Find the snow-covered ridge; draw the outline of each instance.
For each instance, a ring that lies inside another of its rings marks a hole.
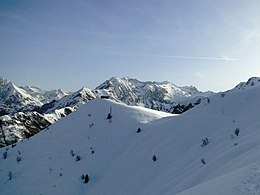
[[[145,195],[149,194],[153,195],[158,194],[209,194],[213,195],[226,194],[234,195],[251,194],[260,194],[259,184],[260,180],[260,158],[259,154],[260,144],[260,125],[259,118],[260,94],[258,88],[252,88],[248,90],[242,90],[223,96],[217,94],[212,96],[209,101],[200,104],[190,111],[177,116],[173,116],[169,114],[165,117],[159,112],[114,102],[109,100],[95,99],[82,106],[76,111],[28,140],[17,143],[16,147],[7,149],[0,149],[0,155],[7,158],[1,158],[0,183],[1,193],[8,195],[25,194],[135,194]],[[86,184],[82,175],[90,177]],[[107,119],[108,113],[112,113],[112,119]]]
[[[242,82],[236,86],[233,90],[243,90],[254,87],[259,87],[260,85],[260,77],[254,77],[250,78],[247,82]]]
[[[54,100],[58,100],[65,96],[71,94],[61,89],[56,90],[46,91],[34,86],[24,86],[26,87],[21,86],[20,88],[21,88],[29,94],[34,97],[38,99],[44,104],[48,103]]]
[[[179,104],[183,104],[188,100],[189,103],[187,105],[192,102],[193,103],[199,100],[212,95],[212,92],[208,92],[204,93],[199,91],[193,86],[187,87],[179,87],[171,83],[166,81],[162,82],[141,82],[136,79],[132,79],[127,77],[121,78],[113,77],[106,81],[95,89],[96,94],[108,94],[114,99],[119,100],[129,105],[135,105],[142,106],[148,108],[169,112],[173,112],[175,106]]]

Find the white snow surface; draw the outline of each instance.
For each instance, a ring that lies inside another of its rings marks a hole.
[[[8,195],[23,194],[111,194],[115,195],[128,194],[178,194],[182,195],[191,194],[209,194],[213,195],[232,194],[260,194],[260,119],[260,88],[255,87],[243,90],[231,91],[224,96],[217,94],[211,97],[210,102],[203,103],[181,115],[175,116],[142,108],[132,107],[106,100],[96,99],[89,102],[73,113],[28,140],[18,143],[15,148],[8,147],[7,154],[7,159],[0,158],[0,194]],[[82,174],[89,174],[89,183],[85,184],[80,178]],[[203,148],[201,139],[208,138],[209,143]],[[105,119],[112,107],[112,120]],[[1,157],[7,148],[2,148],[0,151]],[[16,160],[17,156],[21,157],[21,161],[17,164]],[[236,129],[240,129],[237,137],[234,133]],[[81,157],[81,161],[76,161],[77,154]],[[154,154],[157,158],[156,162],[152,160]],[[9,172],[13,174],[9,181]],[[135,132],[140,127],[141,133]],[[72,149],[75,156],[70,155]],[[205,165],[200,161],[203,157]]]

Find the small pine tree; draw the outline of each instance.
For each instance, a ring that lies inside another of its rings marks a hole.
[[[22,159],[22,157],[21,156],[17,156],[16,159],[17,163],[19,163]]]
[[[85,177],[83,173],[81,176],[82,181],[83,180],[84,180]]]
[[[86,174],[84,179],[84,183],[88,183],[89,182],[89,178],[88,174]]]
[[[76,157],[76,161],[80,161],[81,159],[81,158],[78,154]]]
[[[237,137],[239,134],[240,129],[238,128],[236,128],[234,132]]]
[[[3,154],[3,159],[6,159],[7,157],[7,152],[6,150]]]
[[[155,162],[157,159],[158,158],[154,155],[153,154],[152,160]]]
[[[141,128],[140,127],[137,129],[137,133],[140,133],[141,132]]]
[[[72,157],[76,155],[75,154],[73,150],[70,150],[70,153]]]
[[[201,162],[205,165],[206,163],[204,159],[205,158],[201,158]]]
[[[10,170],[8,174],[8,179],[11,180],[13,178],[12,173]]]
[[[88,174],[84,175],[83,173],[81,176],[81,178],[83,181],[83,183],[88,183],[89,182],[89,178]]]
[[[111,113],[108,113],[107,118],[107,119],[111,119],[112,117]]]

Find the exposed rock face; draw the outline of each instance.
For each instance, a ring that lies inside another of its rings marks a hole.
[[[6,115],[0,117],[0,147],[2,147],[8,145],[13,144],[16,142],[30,137],[52,124],[42,115],[36,112],[32,112],[28,114],[25,114],[21,112],[19,113],[18,113],[14,116],[10,116]]]

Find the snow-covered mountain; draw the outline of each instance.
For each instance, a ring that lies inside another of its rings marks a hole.
[[[21,86],[20,88],[22,88],[24,90],[33,97],[38,99],[39,100],[44,104],[48,103],[54,100],[58,100],[65,96],[71,94],[61,89],[55,90],[46,91],[34,86],[24,86],[26,87]]]
[[[40,107],[44,104],[38,99],[33,97],[24,90],[18,87],[12,83],[8,82],[1,85],[0,92],[0,114],[3,115],[8,114],[12,114],[18,112],[27,112],[32,110],[36,107]]]
[[[9,114],[13,115],[19,112],[23,112],[25,113],[33,110],[36,108],[40,107],[45,104],[54,100],[57,100],[67,95],[70,94],[61,89],[57,90],[46,91],[41,89],[40,88],[31,86],[19,87],[14,84],[10,81],[4,78],[0,77],[0,116],[4,115]]]
[[[113,77],[99,86],[95,89],[95,93],[99,95],[96,96],[104,95],[108,95],[114,99],[125,103],[129,105],[136,105],[157,110],[164,111],[172,113],[175,107],[180,105],[187,106],[191,103],[193,107],[197,101],[198,104],[202,99],[209,97],[213,92],[199,92],[196,88],[192,86],[188,87],[179,87],[171,83],[166,81],[162,82],[142,82],[135,79],[130,78],[126,77],[122,78]]]
[[[78,109],[82,105],[93,99],[98,98],[102,96],[109,96],[109,98],[114,100],[118,102],[122,102],[131,105],[136,105],[156,110],[179,114],[199,104],[203,101],[205,101],[214,93],[210,92],[202,92],[198,91],[195,87],[178,87],[173,84],[169,82],[143,82],[133,79],[127,77],[121,78],[112,77],[112,78],[106,81],[102,84],[93,90],[85,87],[76,92],[66,96],[58,100],[53,101],[44,105],[40,108],[35,110],[42,114],[47,114],[49,121],[56,121],[62,117]]]
[[[23,87],[19,87],[14,84],[6,79],[0,77],[0,147],[2,147],[31,136],[37,133],[43,129],[49,126],[56,119],[42,115],[35,111],[47,103],[51,101],[57,100],[63,97],[68,95],[68,93],[62,90],[58,90],[46,91],[36,87],[28,86]]]
[[[70,109],[75,110],[77,109],[82,105],[86,103],[91,100],[96,98],[96,96],[92,91],[91,89],[84,87],[79,90],[73,93],[57,100],[51,101],[51,102],[46,104],[39,109],[38,111],[41,113],[47,113],[47,114],[55,112],[55,110],[63,108],[72,108]]]
[[[66,116],[71,113],[75,111],[81,106],[85,104],[91,100],[96,98],[96,95],[93,93],[91,89],[84,87],[79,90],[58,100],[54,100],[44,105],[38,109],[36,110],[40,113],[44,115],[47,119],[53,123],[57,121],[61,118]]]
[[[109,98],[119,102],[125,103],[129,105],[136,105],[157,110],[162,111],[179,114],[199,104],[201,101],[206,100],[214,93],[210,92],[202,92],[198,91],[195,87],[178,87],[173,84],[169,82],[143,82],[133,79],[127,77],[121,78],[112,77],[93,90],[85,87],[76,92],[52,102],[46,104],[36,110],[42,114],[51,113],[55,113],[55,110],[60,110],[66,108],[72,111],[74,111],[82,105],[95,98],[99,98],[102,96],[109,96]],[[61,115],[66,115],[63,111]],[[59,115],[54,118],[59,118]]]
[[[0,163],[0,188],[2,194],[98,194],[152,194],[171,194],[190,195],[209,194],[213,195],[226,194],[234,195],[255,194],[260,194],[260,158],[259,154],[260,144],[260,125],[259,116],[260,98],[259,87],[248,87],[243,90],[234,90],[224,93],[216,94],[210,97],[210,101],[203,102],[189,111],[177,116],[135,106],[129,106],[109,100],[95,99],[84,105],[74,112],[28,140],[17,143],[16,147],[8,147],[0,149],[1,158]],[[107,119],[108,113],[112,115],[112,119]]]
[[[260,77],[254,77],[250,78],[247,82],[243,82],[239,83],[234,89],[231,90],[244,90],[248,88],[257,87],[259,87],[260,85]]]

